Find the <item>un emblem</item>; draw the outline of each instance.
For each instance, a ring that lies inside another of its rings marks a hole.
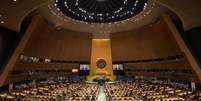
[[[105,60],[103,59],[98,59],[96,62],[97,67],[102,69],[106,67],[107,64]]]

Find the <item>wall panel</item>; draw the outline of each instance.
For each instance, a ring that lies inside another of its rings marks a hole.
[[[176,43],[173,38],[170,31],[169,30],[165,24],[163,20],[159,20],[157,23],[150,25],[148,25],[140,29],[135,30],[131,31],[115,33],[111,35],[112,47],[112,53],[113,61],[126,61],[137,60],[150,59],[161,58],[170,56],[174,56],[180,54],[182,54]]]
[[[91,43],[91,34],[86,33],[76,32],[71,31],[62,29],[61,30],[57,30],[54,26],[47,25],[49,24],[44,20],[42,24],[40,25],[39,26],[38,30],[35,32],[29,41],[28,44],[24,50],[22,54],[29,56],[33,56],[43,58],[47,58],[56,60],[75,61],[90,61]]]

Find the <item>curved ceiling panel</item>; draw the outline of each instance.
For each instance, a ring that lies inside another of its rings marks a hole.
[[[70,17],[74,19],[86,22],[102,23],[106,23],[119,21],[127,19],[138,14],[142,11],[147,7],[147,1],[149,0],[55,0],[55,7],[61,12],[65,15]]]
[[[134,29],[152,23],[157,20],[157,19],[165,10],[165,8],[155,3],[151,0],[149,0],[148,3],[147,7],[140,13],[128,19],[111,23],[90,23],[73,19],[69,17],[68,17],[62,13],[55,7],[55,3],[53,2],[47,5],[40,8],[41,14],[50,22],[54,24],[58,27],[62,27],[68,29],[81,32],[86,32],[100,34],[106,34],[108,33],[119,32]]]
[[[46,11],[49,9],[47,5],[45,5],[51,1],[55,2],[54,1],[56,0],[8,0],[1,0],[0,3],[0,26],[16,31],[19,31],[20,29],[21,24],[23,20],[29,13],[42,6],[43,6],[42,11]],[[148,17],[152,16],[154,18],[156,17],[155,13],[162,10],[160,5],[161,5],[166,7],[172,11],[179,16],[182,21],[184,29],[184,30],[188,30],[201,25],[201,13],[198,12],[201,10],[201,0],[153,0],[158,2],[155,8],[152,13]],[[97,33],[109,33],[110,30],[106,30],[104,31],[101,29],[111,29],[111,32],[115,30],[120,31],[120,29],[124,29],[127,30],[133,28],[137,28],[142,25],[146,22],[150,22],[151,17],[150,19],[149,17],[147,20],[145,16],[144,18],[136,23],[134,23],[131,21],[124,21],[123,24],[116,23],[115,26],[117,27],[108,27],[103,24],[102,23],[101,27],[96,28],[97,26],[96,24],[88,26],[91,29],[88,31],[93,32],[92,29],[95,30],[99,30],[95,32]],[[76,22],[72,23],[73,22],[67,22],[69,23],[64,26],[69,27],[69,29],[74,29],[76,25],[77,27],[76,29],[80,28],[82,30],[87,31],[89,30],[84,30],[85,27],[81,28],[82,26]],[[62,23],[58,23],[61,19],[61,15],[59,18],[54,16],[51,16],[47,19],[52,20],[56,20],[52,22],[54,22],[59,26],[64,24]],[[50,13],[50,11],[44,13],[44,15],[52,15],[52,13]],[[129,25],[129,27],[127,26],[123,26],[125,23]],[[96,0],[101,2],[105,0],[103,0]],[[56,18],[57,19],[52,19],[52,18]]]
[[[168,8],[172,11],[179,16],[182,21],[184,30],[189,30],[196,27],[201,25],[201,12],[200,14],[201,8],[201,0],[155,0],[158,2],[162,5]]]
[[[20,31],[20,29],[21,23],[26,16],[27,15],[34,10],[43,5],[47,3],[52,0],[15,0],[17,1],[13,0],[1,0],[0,3],[0,26],[2,26],[15,31]]]

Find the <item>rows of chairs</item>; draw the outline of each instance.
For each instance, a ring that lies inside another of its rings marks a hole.
[[[131,101],[170,101],[201,101],[201,93],[197,91],[192,92],[190,88],[176,88],[168,84],[164,84],[160,83],[161,84],[145,81],[147,80],[131,80],[129,81],[121,81],[118,83],[114,85],[109,85],[108,83],[105,87],[106,89],[105,91],[107,95],[108,101],[118,101],[127,99]]]
[[[130,85],[130,88],[126,82],[120,82],[116,84],[106,84],[105,87],[105,91],[107,98],[108,101],[142,101],[142,99],[134,94],[132,93],[132,89]]]
[[[9,93],[4,93],[0,94],[1,95],[6,95],[1,97],[0,101],[38,101],[96,101],[98,93],[99,88],[98,85],[94,84],[89,84],[82,82],[53,82],[55,83],[47,84],[43,84],[36,87],[28,87],[22,90],[16,90]],[[8,98],[8,96],[10,96],[13,98]]]
[[[126,81],[120,81],[116,83],[112,84],[104,84],[104,91],[106,95],[108,101],[201,101],[201,92],[197,91],[191,91],[191,90],[187,85],[184,89],[184,87],[176,87],[173,85],[171,85],[164,81],[156,82],[157,81],[141,80],[130,80]],[[70,81],[66,80],[68,81],[50,81],[52,82],[47,81],[42,83],[37,83],[37,85],[28,85],[24,84],[15,88],[14,90],[8,93],[9,92],[0,92],[0,101],[96,101],[99,91],[99,85],[95,83],[94,84],[90,84],[83,81]]]

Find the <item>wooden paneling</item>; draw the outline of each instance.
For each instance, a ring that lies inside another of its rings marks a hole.
[[[115,33],[111,35],[112,47],[112,53],[113,61],[124,61],[137,60],[152,59],[156,58],[172,56],[176,55],[181,54],[181,52],[173,38],[170,31],[167,28],[167,27],[162,19],[160,21],[152,25],[146,26],[140,29],[131,31],[116,33]]]
[[[62,30],[58,30],[53,26],[49,25],[41,16],[35,16],[27,31],[21,40],[19,44],[8,63],[5,68],[7,68],[1,73],[0,78],[0,86],[4,84],[6,80],[8,84],[8,82],[11,75],[10,75],[15,67],[17,66],[16,63],[19,58],[20,54],[23,54],[27,56],[32,56],[42,58],[47,58],[55,60],[68,61],[90,61],[91,43],[91,39],[92,35],[87,33],[76,32],[60,29]],[[45,65],[40,65],[43,66]],[[59,66],[61,65],[56,65]]]
[[[65,76],[73,75],[74,74],[79,75],[76,73],[74,73],[73,74],[72,69],[78,69],[79,71],[79,63],[39,63],[26,63],[18,62],[15,66],[14,71],[13,69],[12,75],[6,83],[17,82],[28,80],[32,80],[45,79],[52,77]],[[34,74],[29,74],[31,72]]]
[[[111,43],[110,39],[93,39],[92,42],[92,47],[91,60],[91,64],[90,75],[86,78],[90,81],[93,81],[95,79],[99,76],[104,76],[108,79],[111,80],[115,80],[115,78],[113,74],[112,68],[112,64],[111,47]],[[99,59],[104,59],[106,63],[106,66],[103,68],[99,68],[97,65],[97,60]]]
[[[201,68],[200,66],[193,55],[192,54],[190,50],[183,39],[181,35],[176,28],[170,17],[167,15],[165,15],[161,17],[163,18],[163,19],[166,24],[167,28],[171,31],[172,35],[176,41],[179,47],[182,52],[183,54],[184,52],[185,57],[190,65],[191,65],[192,68],[196,74],[200,82],[201,82]]]
[[[142,32],[143,37],[139,35],[141,39],[137,37],[134,39],[138,41],[131,40],[131,38],[136,37],[134,33],[129,33],[130,35],[130,39],[128,37],[128,40],[120,41],[121,42],[125,42],[129,43],[130,40],[130,45],[130,46],[125,45],[124,48],[131,49],[126,51],[134,58],[129,58],[127,59],[139,60],[143,58],[142,60],[147,58],[149,59],[153,59],[157,57],[164,57],[173,56],[178,54],[182,54],[184,56],[184,60],[182,61],[177,61],[170,63],[164,62],[152,63],[154,62],[146,63],[129,63],[125,64],[125,68],[130,68],[134,70],[133,72],[131,71],[126,71],[127,76],[128,75],[139,76],[149,76],[169,79],[186,80],[191,81],[200,82],[201,70],[195,59],[192,55],[191,51],[188,48],[182,37],[176,28],[170,17],[168,15],[164,15],[159,22],[155,24],[151,27],[147,27],[151,35],[147,32],[147,38]],[[113,56],[118,55],[122,54],[122,57],[125,53],[127,57],[129,54],[126,54],[125,49],[124,51],[120,51],[119,54],[116,54]],[[136,49],[132,48],[136,45]],[[123,48],[122,45],[118,45],[122,48]],[[189,73],[188,71],[193,71]],[[144,46],[143,48],[143,44],[145,44]],[[143,57],[139,57],[139,55],[141,56]],[[115,42],[117,41],[116,39]]]
[[[146,72],[138,72],[132,73],[134,72],[130,73],[128,72],[124,74],[127,74],[125,75],[134,76],[140,76],[149,77],[147,78],[151,77],[155,77],[162,78],[167,80],[168,79],[176,80],[189,81],[189,82],[193,81],[194,82],[199,83],[198,79],[193,75],[191,74],[184,74],[186,73],[180,74],[175,74],[177,73],[173,74],[170,74],[166,75],[163,73],[162,72],[154,73],[148,72],[150,73]]]
[[[112,34],[111,38],[112,42],[112,51],[113,61],[130,61],[137,60],[156,59],[156,58],[180,55],[184,55],[184,61],[179,63],[178,62],[172,63],[164,63],[160,62],[155,64],[145,63],[136,63],[126,64],[127,67],[132,67],[132,69],[138,69],[135,67],[141,68],[141,69],[145,68],[162,69],[160,70],[166,69],[170,71],[175,71],[175,73],[166,75],[161,71],[153,73],[154,72],[147,72],[146,70],[141,72],[129,72],[128,70],[127,74],[131,75],[160,77],[174,79],[186,80],[200,82],[201,74],[201,70],[199,66],[195,60],[183,39],[179,32],[177,30],[174,24],[171,19],[168,15],[163,15],[157,23],[147,26],[137,30]],[[183,73],[179,73],[181,72],[185,70],[186,69],[191,70],[193,74]]]
[[[199,82],[195,72],[194,72],[190,66],[186,61],[187,60],[181,60],[177,61],[172,61],[158,62],[140,63],[128,63],[124,64],[125,72],[126,75],[131,76],[137,76],[154,77],[169,79],[182,80],[183,80]]]
[[[64,74],[47,74],[33,75],[32,76],[28,75],[16,75],[11,77],[9,81],[11,83],[19,82],[22,81],[31,80],[35,80],[46,79],[51,77],[55,77],[67,75],[71,75],[74,73],[66,73]]]
[[[201,5],[201,0],[181,0],[183,1],[179,0],[154,0],[158,3],[166,7],[179,16],[182,22],[184,30],[188,30],[201,25],[201,19],[200,21],[201,16],[201,12],[200,14],[199,12],[201,8],[200,3]]]
[[[16,65],[14,70],[18,71],[22,71],[37,70],[51,70],[49,71],[54,70],[66,70],[79,69],[79,64],[77,63],[17,63],[17,65]]]
[[[179,60],[181,61],[173,61],[159,62],[155,62],[141,63],[125,63],[124,65],[126,70],[126,68],[132,68],[130,67],[136,68],[134,67],[147,68],[151,68],[166,69],[170,70],[173,69],[181,70],[186,69],[191,69],[189,64],[185,61],[183,60]]]
[[[27,30],[27,31],[22,38],[19,43],[17,47],[14,52],[10,58],[10,59],[6,65],[4,71],[1,73],[0,78],[0,86],[1,86],[5,83],[7,79],[9,79],[11,73],[15,65],[20,54],[23,50],[27,44],[27,43],[31,36],[36,30],[37,29],[39,24],[40,24],[42,20],[41,16],[35,16],[32,21],[28,29]]]
[[[39,25],[39,27],[29,41],[28,44],[22,53],[23,54],[27,56],[33,56],[43,58],[45,59],[46,58],[57,60],[74,61],[90,61],[91,43],[91,39],[92,35],[87,33],[75,32],[67,30],[61,29],[62,30],[57,30],[54,26],[50,26],[44,19],[43,22],[43,23]]]

